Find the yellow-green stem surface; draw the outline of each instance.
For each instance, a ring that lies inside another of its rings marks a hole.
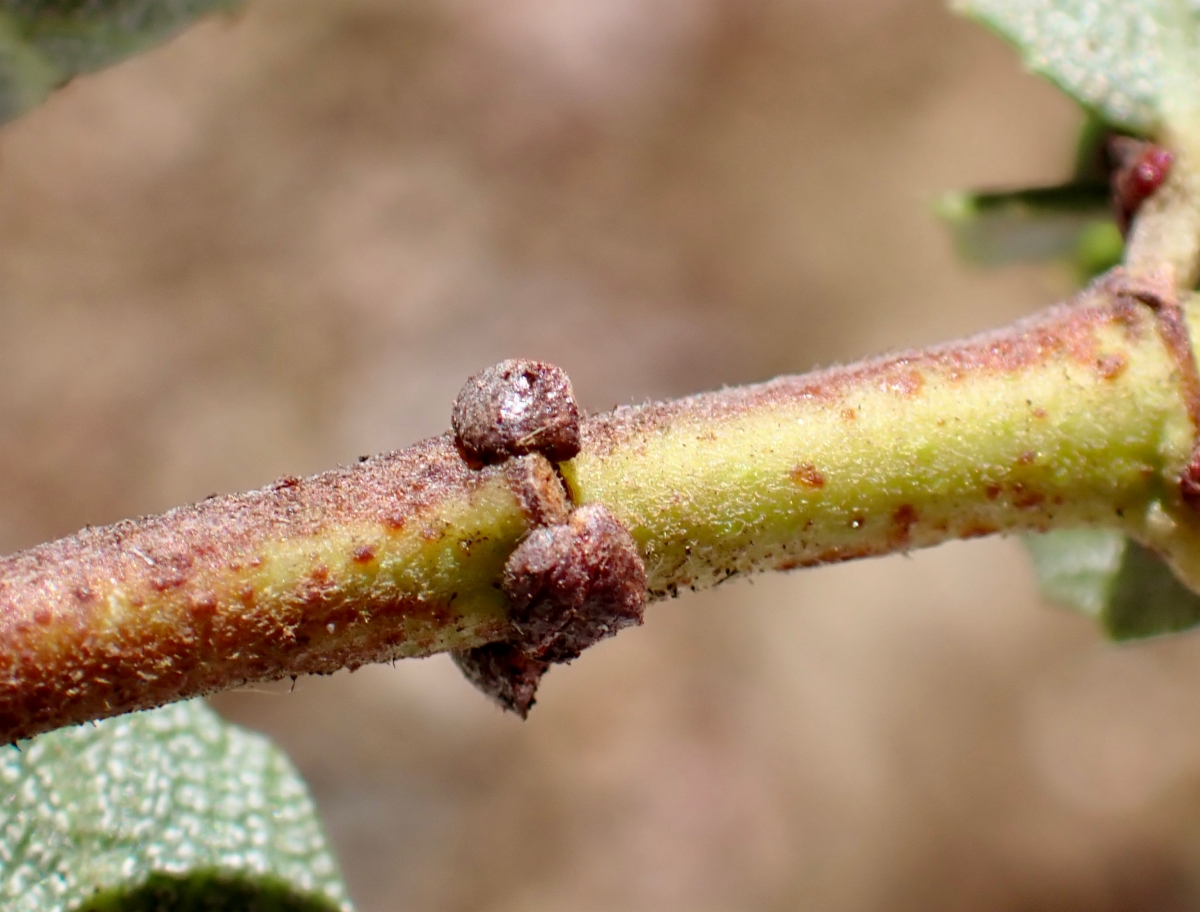
[[[1065,527],[1116,526],[1166,553],[1187,570],[1192,566],[1194,520],[1179,498],[1177,479],[1190,454],[1195,436],[1180,365],[1163,342],[1148,306],[1126,311],[1093,301],[1056,311],[1004,333],[934,350],[659,406],[620,411],[589,426],[585,450],[563,470],[577,502],[603,501],[630,529],[645,554],[650,590],[658,595],[764,568],[783,569],[931,545],[952,538]]]
[[[1199,384],[1182,325],[1103,280],[1075,301],[1003,331],[952,345],[673,402],[621,409],[586,420],[581,454],[558,468],[575,503],[602,502],[631,530],[646,563],[651,597],[712,584],[743,572],[791,568],[932,545],[951,538],[1066,527],[1117,526],[1167,557],[1193,589],[1200,584],[1200,525],[1180,494],[1179,479],[1193,452]],[[531,529],[565,508],[563,488],[546,460],[534,456],[477,472],[464,463],[449,438],[439,438],[359,465],[73,536],[0,560],[0,738],[8,739],[240,684],[476,645],[510,634],[499,579],[505,559]],[[1190,306],[1190,333],[1200,329],[1200,310]]]

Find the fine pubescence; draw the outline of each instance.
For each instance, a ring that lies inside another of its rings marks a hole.
[[[0,559],[0,736],[7,740],[251,682],[499,643],[520,645],[522,627],[544,643],[539,627],[565,630],[560,654],[569,654],[577,617],[531,599],[522,617],[508,594],[560,592],[575,600],[581,590],[558,583],[594,559],[545,560],[571,551],[553,531],[517,553],[537,530],[571,525],[573,510],[602,505],[635,545],[649,600],[711,585],[743,573],[799,567],[924,547],[955,538],[1062,528],[1113,527],[1165,557],[1189,586],[1200,589],[1200,516],[1192,506],[1199,384],[1189,338],[1200,330],[1200,306],[1149,274],[1115,272],[1076,298],[1003,330],[929,349],[664,403],[627,407],[582,421],[579,455],[559,464],[536,452],[480,468],[465,461],[461,443],[447,436],[308,479],[286,478],[261,490],[79,534]],[[509,688],[508,703],[520,707],[539,668],[527,663],[490,679]],[[481,669],[500,667],[500,647],[474,662]]]

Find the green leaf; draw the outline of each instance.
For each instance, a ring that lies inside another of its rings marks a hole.
[[[153,46],[179,32],[198,17],[219,9],[232,8],[237,0],[0,0],[0,124],[39,103],[56,87],[79,75],[104,67]]]
[[[347,912],[350,906],[305,786],[285,756],[266,739],[224,722],[200,700],[120,717],[89,726],[56,731],[0,751],[0,907],[7,912],[111,912],[207,910],[273,912]]]
[[[0,124],[41,102],[63,78],[59,70],[22,37],[12,21],[0,12]]]
[[[1200,597],[1181,583],[1157,555],[1118,532],[1107,530],[1066,530],[1024,537],[1032,556],[1043,596],[1076,609],[1098,620],[1107,633],[1116,640],[1127,640],[1180,631],[1200,625]]]
[[[1200,5],[1191,0],[954,0],[954,7],[993,28],[1018,48],[1028,68],[1045,76],[1112,125],[1151,134],[1179,115],[1179,108],[1192,113],[1200,69]]]
[[[980,265],[1000,265],[1029,260],[1065,260],[1076,264],[1085,280],[1120,261],[1124,243],[1112,219],[1107,184],[1089,181],[1020,191],[946,194],[935,209],[951,232],[960,255]]]
[[[1087,111],[1080,128],[1076,143],[1076,150],[1073,176],[1074,182],[1109,185],[1107,144],[1114,132],[1106,123],[1093,112]]]

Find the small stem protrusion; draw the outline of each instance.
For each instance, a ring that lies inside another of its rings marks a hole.
[[[1154,143],[1121,135],[1114,135],[1108,140],[1107,155],[1111,169],[1111,184],[1114,212],[1118,226],[1123,236],[1127,236],[1134,217],[1143,203],[1158,190],[1168,177],[1174,157],[1169,150]]]
[[[626,627],[641,625],[646,598],[645,569],[633,538],[603,505],[593,504],[574,510],[568,523],[534,530],[514,552],[504,567],[503,588],[513,604],[509,617],[516,636],[506,641],[455,652],[454,659],[470,682],[505,708],[525,718],[534,702],[539,680],[552,664],[568,663],[592,645]]]
[[[558,477],[542,468],[547,460],[560,461],[576,456],[580,447],[580,414],[566,373],[554,365],[526,360],[509,360],[470,377],[456,401],[452,421],[459,449],[471,462],[484,465],[508,460],[519,467],[511,475],[534,529],[508,558],[501,587],[512,605],[508,616],[514,634],[506,641],[454,652],[454,659],[469,681],[504,707],[525,718],[534,702],[538,681],[551,664],[570,662],[591,645],[627,626],[641,624],[646,595],[646,571],[633,538],[605,506],[594,504],[570,512],[567,490]]]
[[[512,456],[539,452],[555,463],[574,457],[580,450],[580,414],[569,379],[562,369],[547,363],[521,359],[502,362],[471,377],[458,395],[452,413],[452,426],[460,449],[470,463],[485,464],[501,462]]]

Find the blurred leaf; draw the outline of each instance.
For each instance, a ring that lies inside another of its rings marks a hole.
[[[1168,566],[1155,554],[1115,530],[1066,530],[1024,537],[1032,556],[1043,596],[1073,608],[1098,620],[1109,635],[1116,640],[1133,639],[1180,631],[1200,624],[1200,597],[1178,581]]]
[[[351,909],[306,788],[285,756],[264,738],[227,724],[199,700],[106,720],[93,726],[59,730],[0,751],[0,907],[7,912],[110,912],[210,910],[229,912],[334,912]]]
[[[1114,131],[1092,112],[1087,110],[1076,142],[1076,152],[1073,178],[1075,182],[1109,184],[1107,144]]]
[[[1083,284],[1121,263],[1124,252],[1124,240],[1115,222],[1107,220],[1093,223],[1082,230],[1077,237],[1073,259]]]
[[[969,193],[948,194],[937,204],[937,212],[951,230],[958,252],[968,260],[984,265],[999,265],[1028,260],[1066,260],[1075,263],[1087,278],[1120,261],[1124,243],[1112,220],[1107,183],[1079,182],[1059,186],[1008,192]]]
[[[1028,68],[1047,77],[1110,124],[1141,132],[1154,132],[1180,108],[1190,112],[1195,108],[1192,99],[1200,81],[1200,5],[1193,0],[954,0],[954,7],[994,29],[1018,48]]]
[[[39,103],[54,89],[79,74],[90,72],[146,49],[170,37],[203,14],[234,6],[237,0],[0,0],[0,124]]]
[[[21,36],[14,24],[5,14],[0,13],[0,123],[7,121],[40,102],[62,79],[60,72],[28,42]]]

